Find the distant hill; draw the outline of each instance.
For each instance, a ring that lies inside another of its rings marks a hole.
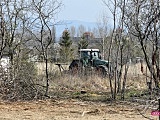
[[[67,28],[69,29],[72,25],[73,26],[77,29],[80,25],[83,25],[86,29],[87,31],[88,28],[92,29],[96,27],[97,27],[97,23],[93,22],[89,22],[74,20],[66,20],[62,22],[55,26],[56,32],[56,38],[59,39],[57,38],[61,37],[63,31]]]

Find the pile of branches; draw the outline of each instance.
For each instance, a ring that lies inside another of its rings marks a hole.
[[[20,72],[13,77],[13,74],[8,70],[9,71],[5,71],[1,66],[0,68],[0,99],[10,101],[25,100],[42,99],[43,95],[42,91],[44,91],[42,87],[41,88],[37,86],[36,85],[35,83],[36,79],[34,75],[29,72],[23,71]]]
[[[13,101],[22,100],[26,100],[41,99],[42,97],[42,93],[38,90],[37,89],[33,83],[29,83],[28,81],[19,81],[15,83],[12,81],[10,82],[4,82],[2,83],[1,81],[0,95],[1,93],[1,99],[6,100]]]

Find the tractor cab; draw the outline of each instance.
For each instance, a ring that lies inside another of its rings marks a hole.
[[[100,53],[99,49],[81,49],[79,50],[80,54],[80,58],[83,58],[81,59],[86,58],[87,58],[91,60],[94,59],[101,59]]]
[[[95,63],[94,65],[95,61],[99,60],[97,61],[100,61],[101,58],[99,49],[81,49],[79,50],[80,54],[80,59],[82,62],[84,67],[85,66],[95,66]]]

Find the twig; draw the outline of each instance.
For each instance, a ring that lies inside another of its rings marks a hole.
[[[151,118],[146,116],[142,113],[141,114],[140,110],[137,109],[137,110],[139,113],[141,115],[145,118],[149,120],[155,120]]]

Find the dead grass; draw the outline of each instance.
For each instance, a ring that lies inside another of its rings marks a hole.
[[[105,91],[109,90],[109,83],[108,79],[102,79],[97,76],[84,76],[80,77],[76,75],[77,76],[67,75],[69,74],[65,75],[64,75],[56,79],[55,79],[51,82],[51,86],[50,87],[53,91],[54,89],[63,90],[70,90],[79,91],[83,90],[88,91]]]
[[[55,63],[48,63],[48,71],[49,71],[49,73],[52,73],[52,74],[60,74],[60,70],[59,69],[59,67]],[[35,63],[37,69],[37,73],[38,75],[44,75],[45,74],[45,63],[42,62]],[[64,70],[68,70],[69,65],[63,64],[62,67],[64,68]],[[63,70],[63,69],[62,70]]]
[[[99,77],[95,74],[94,73],[89,75],[82,75],[78,74],[74,75],[70,73],[65,74],[61,74],[59,70],[58,66],[52,63],[52,64],[49,65],[50,77],[50,86],[49,86],[51,91],[49,92],[57,92],[57,94],[64,93],[62,92],[68,91],[72,91],[74,92],[79,91],[77,92],[84,90],[84,91],[95,92],[110,92],[110,88],[109,79],[107,78],[103,78],[103,79]],[[146,80],[146,76],[143,75],[141,71],[141,65],[142,64],[138,63],[134,65],[130,64],[127,76],[126,89],[133,90],[143,90],[147,89]],[[37,66],[39,72],[37,72],[41,75],[40,79],[42,79],[44,76],[44,72],[45,64],[43,63],[38,63]],[[64,70],[68,70],[68,66],[63,64]],[[45,85],[45,78],[44,81],[41,81],[39,82]],[[144,63],[143,67],[146,68],[146,66]],[[146,69],[144,69],[144,73],[146,73]],[[123,76],[121,82],[122,85],[123,80]],[[114,78],[112,81],[114,86]],[[123,73],[124,75],[124,70]]]
[[[82,89],[86,90],[99,91],[110,91],[109,80],[106,76],[106,78],[101,78],[95,74],[89,75],[77,75],[67,74],[63,74],[63,75],[56,78],[54,77],[51,83],[52,84],[51,87],[52,88],[58,87],[59,88],[63,87],[64,89],[66,88],[70,88],[76,90],[82,90]],[[139,63],[135,65],[130,65],[129,68],[127,76],[127,82],[126,89],[131,89],[133,88],[138,89],[145,89],[147,88],[146,83],[146,76],[143,75],[141,71],[141,67]],[[120,82],[123,82],[123,78],[122,76],[122,81]],[[113,85],[114,83],[114,78],[113,80]],[[124,71],[123,72],[124,74]]]

